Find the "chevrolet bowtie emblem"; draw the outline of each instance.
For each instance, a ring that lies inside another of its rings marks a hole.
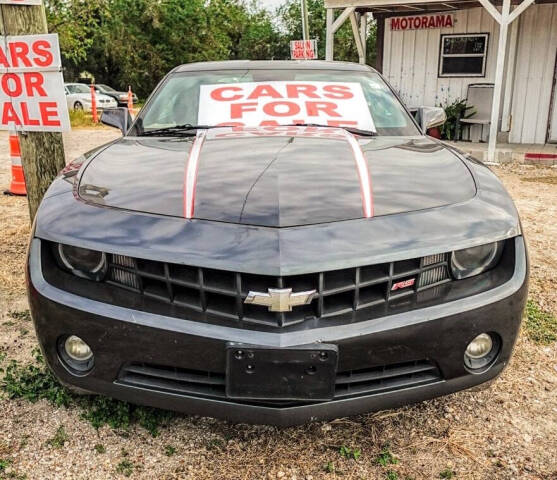
[[[268,293],[256,292],[250,291],[244,302],[247,304],[254,304],[268,307],[269,311],[274,312],[291,312],[293,307],[310,304],[316,294],[316,290],[302,292],[292,293],[292,289],[268,289]]]

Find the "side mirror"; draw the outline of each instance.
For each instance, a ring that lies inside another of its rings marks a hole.
[[[416,118],[421,128],[423,134],[425,134],[429,129],[443,125],[447,119],[444,109],[440,107],[427,107],[423,106],[418,108]]]
[[[108,108],[103,110],[100,121],[105,125],[117,128],[121,130],[123,135],[125,135],[132,123],[132,119],[130,113],[126,107],[118,107],[116,108]]]

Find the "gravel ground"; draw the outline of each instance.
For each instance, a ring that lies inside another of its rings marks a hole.
[[[106,426],[97,430],[81,418],[79,408],[56,408],[45,401],[34,403],[0,397],[0,478],[57,479],[98,479],[131,477],[139,479],[210,478],[260,479],[265,478],[304,479],[336,478],[395,479],[557,479],[557,343],[539,347],[522,334],[510,366],[491,388],[477,392],[466,391],[405,408],[285,429],[231,424],[213,419],[177,416],[162,427],[156,438],[137,425],[125,430],[114,430]],[[557,273],[557,170],[515,166],[495,169],[516,201],[528,238],[532,265],[531,296],[543,309],[557,316],[557,295],[552,285]],[[14,320],[8,312],[26,310],[22,265],[29,228],[25,198],[0,196],[0,253],[0,355],[30,363],[36,342],[30,323],[24,319]],[[113,130],[74,130],[64,138],[69,159],[116,136]],[[0,186],[6,186],[9,180],[9,160],[5,147],[0,154]],[[58,448],[51,440],[61,425],[68,437]],[[338,452],[342,446],[361,451],[359,458],[345,458]],[[7,146],[6,134],[1,133],[0,145]],[[388,455],[379,456],[388,444]],[[390,453],[398,460],[390,464]],[[4,469],[2,460],[10,460]]]

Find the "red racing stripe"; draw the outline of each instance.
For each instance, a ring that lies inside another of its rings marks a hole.
[[[367,162],[360,145],[356,137],[348,131],[344,130],[346,139],[352,149],[356,163],[360,184],[362,202],[364,217],[366,218],[370,218],[374,216],[373,194],[371,176],[369,171]]]
[[[184,218],[189,219],[193,218],[195,203],[195,196],[199,163],[201,149],[206,137],[206,130],[199,130],[197,134],[194,142],[190,151],[185,171],[184,180]]]

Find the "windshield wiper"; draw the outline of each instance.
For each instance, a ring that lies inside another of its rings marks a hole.
[[[184,125],[179,125],[151,130],[144,131],[139,134],[139,136],[164,136],[187,135],[195,135],[197,132],[197,130],[206,129],[216,128],[216,126],[203,125],[183,124]]]
[[[370,137],[377,136],[376,132],[369,130],[365,130],[347,126],[337,126],[321,124],[313,123],[302,123],[298,124],[293,124],[279,125],[282,126],[289,126],[312,127],[338,128],[348,131],[353,134],[362,136],[366,136]]]

